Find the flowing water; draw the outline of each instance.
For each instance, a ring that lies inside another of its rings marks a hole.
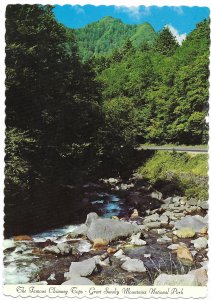
[[[40,257],[33,253],[32,249],[35,248],[37,243],[41,243],[50,240],[56,243],[66,242],[66,235],[70,233],[80,225],[67,225],[62,227],[49,230],[39,233],[32,235],[33,241],[20,241],[14,242],[13,239],[5,240],[4,243],[5,252],[4,261],[5,266],[4,271],[4,284],[16,284],[27,283],[37,279],[36,277],[40,269],[47,266],[48,262],[45,260],[40,259]],[[125,208],[124,204],[124,200],[113,194],[99,193],[97,198],[91,201],[92,205],[100,212],[100,216],[105,218],[109,218],[115,215],[116,216],[124,214]],[[78,241],[77,248],[80,253],[89,252],[92,245],[87,241],[82,239]]]

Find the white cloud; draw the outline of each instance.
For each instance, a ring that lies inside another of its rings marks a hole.
[[[130,6],[132,7],[120,6],[116,6],[115,9],[118,12],[120,12],[128,14],[129,17],[135,19],[137,21],[139,21],[143,15],[150,15],[150,8],[148,7]]]
[[[75,5],[74,8],[77,14],[84,14],[85,13],[84,9],[80,6],[79,5]]]
[[[184,39],[185,40],[186,38],[186,33],[180,34],[179,33],[177,29],[172,26],[173,25],[168,24],[168,25],[165,26],[168,27],[171,32],[175,37],[179,44],[181,45]]]
[[[180,15],[184,14],[184,12],[181,6],[177,6],[179,7],[173,7],[173,9],[176,13]]]

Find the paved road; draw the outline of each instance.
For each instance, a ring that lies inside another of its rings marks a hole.
[[[208,153],[208,149],[194,147],[192,148],[188,147],[174,146],[175,147],[167,146],[144,146],[144,145],[137,148],[140,150],[159,150],[172,151],[174,150],[178,152],[183,152],[200,153]]]

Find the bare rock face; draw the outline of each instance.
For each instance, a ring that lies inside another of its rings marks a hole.
[[[97,239],[103,239],[108,241],[117,240],[118,238],[125,237],[129,236],[140,231],[140,227],[136,224],[133,224],[119,220],[107,219],[95,219],[97,220],[93,220],[87,232],[87,236],[89,240],[93,241]]]

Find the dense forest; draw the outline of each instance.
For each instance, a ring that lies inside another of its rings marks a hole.
[[[65,225],[70,220],[74,211],[73,207],[78,204],[80,196],[75,187],[82,184],[89,178],[98,177],[109,171],[118,173],[127,164],[135,147],[141,143],[171,143],[195,145],[207,143],[208,135],[205,120],[207,114],[209,65],[209,20],[202,21],[180,46],[168,28],[156,33],[150,24],[134,25],[125,25],[119,20],[108,17],[79,30],[67,29],[56,21],[51,6],[29,5],[8,5],[6,13],[6,123],[5,216],[5,231],[7,236],[15,231],[20,232],[36,226],[45,227],[51,218],[52,227],[61,217]],[[60,209],[65,206],[65,212]],[[46,224],[42,223],[45,217]]]

